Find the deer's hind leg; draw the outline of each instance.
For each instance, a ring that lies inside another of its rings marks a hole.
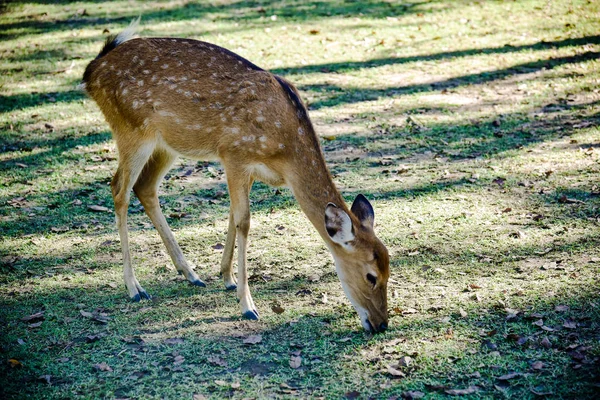
[[[123,258],[124,272],[124,280],[128,290],[130,298],[134,301],[138,301],[143,298],[150,299],[150,297],[136,279],[131,263],[131,259],[129,247],[127,221],[128,206],[130,201],[131,190],[138,177],[153,151],[155,146],[155,142],[150,140],[131,146],[132,142],[128,143],[120,143],[117,136],[117,144],[119,148],[119,164],[116,172],[111,182],[111,186],[115,209],[116,218],[116,222],[120,238]]]
[[[176,155],[164,149],[156,148],[152,155],[144,167],[133,188],[136,195],[142,204],[146,213],[159,233],[177,270],[185,276],[192,284],[203,287],[207,285],[201,281],[191,265],[186,260],[181,249],[176,240],[161,210],[158,195],[158,188],[162,179],[176,159]]]

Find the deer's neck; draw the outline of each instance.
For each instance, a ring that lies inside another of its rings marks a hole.
[[[331,250],[333,243],[326,230],[325,223],[325,210],[328,203],[332,203],[349,213],[344,200],[336,187],[330,174],[327,168],[320,149],[317,144],[315,152],[307,156],[300,155],[296,157],[294,171],[287,181],[301,208]]]

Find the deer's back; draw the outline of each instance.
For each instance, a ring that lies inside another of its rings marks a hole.
[[[84,76],[87,91],[98,104],[112,127],[118,143],[122,135],[134,135],[133,140],[142,140],[146,137],[160,140],[175,151],[183,155],[200,158],[219,157],[226,153],[230,155],[236,153],[251,160],[272,159],[277,156],[293,155],[291,148],[302,144],[304,131],[299,109],[303,107],[291,98],[293,90],[278,78],[228,50],[208,43],[188,39],[144,38],[129,40],[89,64]],[[314,146],[314,138],[305,143]]]

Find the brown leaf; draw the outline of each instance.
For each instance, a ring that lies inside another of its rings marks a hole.
[[[286,311],[285,310],[284,308],[277,304],[273,304],[271,307],[272,311],[277,314],[281,314]]]
[[[563,327],[567,328],[568,329],[576,329],[578,324],[572,321],[568,321],[568,320],[563,323]]]
[[[218,356],[210,356],[206,359],[209,363],[223,367],[227,367],[228,365],[228,363],[224,360]]]
[[[179,355],[178,355],[174,357],[173,362],[174,365],[180,365],[184,363],[185,359],[183,356]]]
[[[406,376],[403,372],[397,369],[391,365],[390,364],[387,368],[387,373],[393,376],[393,377],[402,378]]]
[[[262,336],[260,335],[251,335],[242,340],[244,344],[257,344],[261,342],[262,342]]]
[[[509,380],[517,377],[522,375],[521,373],[517,372],[511,372],[513,373],[506,374],[501,376],[496,379],[500,380]]]
[[[40,312],[35,313],[25,317],[21,318],[21,321],[26,322],[31,322],[37,320],[43,320],[44,318],[44,311],[40,311]]]
[[[400,358],[398,365],[404,367],[408,367],[412,364],[413,360],[410,356],[404,356]]]
[[[481,289],[481,286],[480,286],[476,284],[469,284],[469,287],[472,289]]]
[[[316,29],[313,29],[308,32],[312,35],[315,35],[320,33],[320,31]]]
[[[540,361],[534,361],[536,362],[532,363],[531,368],[535,370],[540,370],[544,368],[544,363]]]
[[[301,356],[292,355],[290,358],[289,362],[289,366],[294,369],[296,369],[300,367],[301,366],[302,360]]]
[[[101,362],[103,363],[96,364],[92,367],[95,367],[93,368],[99,371],[103,371],[110,372],[114,370],[105,362]]]
[[[408,392],[403,392],[401,395],[402,398],[410,400],[416,399],[420,399],[424,397],[425,395],[425,393],[424,392],[416,391],[406,391]]]
[[[458,395],[456,396],[472,394],[478,391],[479,390],[478,386],[473,385],[465,389],[451,389],[445,390],[445,393],[451,395]]]
[[[110,210],[106,207],[98,205],[89,205],[87,208],[92,211],[99,212],[109,212]]]
[[[23,364],[19,361],[15,359],[9,359],[8,361],[8,365],[12,368],[22,368],[23,366]]]

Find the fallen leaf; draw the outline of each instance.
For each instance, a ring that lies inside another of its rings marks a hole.
[[[352,392],[347,392],[344,396],[345,399],[356,399],[360,397],[360,393],[357,391],[350,391]]]
[[[220,243],[218,243],[212,246],[211,247],[216,250],[220,250],[224,249],[224,245]]]
[[[31,322],[37,320],[43,320],[44,318],[44,311],[40,311],[40,312],[35,313],[25,317],[21,318],[21,321],[26,322]]]
[[[544,325],[544,321],[541,319],[535,321],[531,324],[541,327]]]
[[[465,395],[472,394],[478,391],[479,387],[474,385],[464,389],[451,389],[445,390],[445,393],[451,395]]]
[[[569,306],[563,305],[558,305],[555,307],[555,311],[560,312],[568,311],[569,310]]]
[[[173,362],[174,365],[182,365],[185,360],[184,356],[178,355],[174,357]]]
[[[89,312],[82,310],[80,310],[80,314],[85,317],[90,319],[93,318],[93,314]]]
[[[232,382],[231,385],[230,385],[232,389],[239,389],[241,386],[240,382]]]
[[[464,309],[460,308],[459,311],[459,313],[462,318],[466,318],[468,315]]]
[[[38,377],[38,380],[48,384],[52,383],[51,382],[52,376],[50,375],[42,375]]]
[[[204,395],[200,394],[194,394],[193,396],[193,400],[205,400],[207,399]]]
[[[229,386],[227,382],[222,380],[216,380],[213,382],[219,386]]]
[[[496,379],[501,380],[508,380],[513,379],[517,377],[522,375],[521,373],[517,372],[511,372],[513,373],[506,374],[501,376]]]
[[[404,367],[408,367],[412,364],[413,360],[410,356],[404,356],[400,358],[398,365]]]
[[[314,275],[311,275],[307,278],[309,282],[317,282],[321,279],[320,275],[316,274],[312,274]]]
[[[22,368],[23,366],[23,364],[19,361],[15,359],[10,359],[9,358],[8,363],[11,368]]]
[[[535,370],[539,370],[543,369],[544,365],[544,363],[540,361],[534,361],[536,362],[532,363],[531,368]]]
[[[547,348],[551,348],[553,346],[547,337],[544,337],[540,343],[543,347]]]
[[[260,335],[251,335],[246,338],[243,341],[244,344],[257,344],[261,342],[262,340],[262,336]]]
[[[563,327],[567,328],[568,329],[576,329],[578,324],[572,321],[568,321],[568,320],[563,323]]]
[[[210,356],[206,359],[209,363],[223,367],[227,367],[228,365],[228,363],[223,359],[218,356]]]
[[[407,308],[402,310],[402,314],[404,315],[411,314],[415,314],[419,311],[413,308]]]
[[[278,304],[273,304],[271,307],[272,311],[277,314],[281,314],[286,311],[285,310],[285,309]]]
[[[320,34],[319,33],[320,31],[316,29],[313,29],[308,32],[312,35]]]
[[[301,356],[297,356],[293,355],[290,358],[289,362],[289,366],[294,369],[296,369],[300,367],[302,362],[302,360]]]
[[[403,392],[401,395],[402,398],[411,400],[416,399],[420,399],[424,397],[425,395],[425,393],[424,392],[416,391],[406,391],[408,392]]]
[[[390,365],[390,366],[387,367],[387,373],[393,376],[393,377],[402,378],[406,376],[403,372]]]
[[[103,371],[110,372],[114,370],[105,362],[101,362],[103,363],[95,364],[93,368],[99,371]]]
[[[469,287],[472,289],[481,289],[481,286],[480,286],[476,284],[469,284]]]
[[[29,323],[28,328],[33,329],[38,328],[42,325],[43,321],[38,321],[40,322],[30,324]]]
[[[103,206],[97,205],[89,205],[87,208],[92,211],[99,212],[106,212],[110,211],[109,208]]]

